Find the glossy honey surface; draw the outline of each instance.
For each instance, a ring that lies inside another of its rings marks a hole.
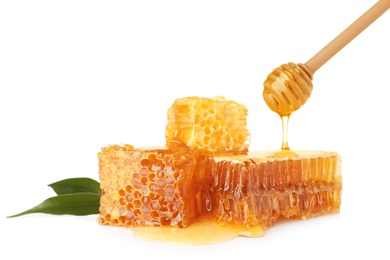
[[[284,64],[272,71],[268,76],[264,83],[263,98],[265,102],[271,110],[277,113],[281,116],[289,116],[303,105],[304,105],[311,95],[313,87],[311,79],[301,67],[291,62],[290,63]]]

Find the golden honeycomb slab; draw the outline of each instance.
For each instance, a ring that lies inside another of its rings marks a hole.
[[[164,148],[136,149],[130,145],[112,145],[102,149],[98,155],[99,163],[99,174],[102,192],[98,222],[103,225],[126,226],[166,226],[183,227],[187,226],[196,213],[195,206],[195,197],[198,187],[194,181],[195,158],[192,150],[185,147],[177,147],[173,150]]]
[[[177,99],[168,110],[167,115],[167,122],[165,134],[167,147],[169,148],[176,145],[176,143],[181,143],[193,148],[199,154],[234,153],[242,153],[247,152],[250,142],[250,134],[247,128],[246,116],[248,112],[245,106],[234,101],[227,100],[223,97],[208,98],[200,97],[187,97]]]
[[[342,183],[341,176],[341,156],[333,152],[309,151],[300,151],[291,157],[283,157],[271,152],[252,152],[246,155],[230,156],[212,156],[199,158],[197,171],[201,182],[201,198],[199,202],[203,214],[211,214],[213,218],[228,224],[247,225],[262,225],[269,228],[277,219],[284,217],[288,218],[292,217],[309,218],[328,213],[338,212],[340,208]]]

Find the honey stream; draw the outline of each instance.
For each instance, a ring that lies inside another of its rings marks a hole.
[[[281,116],[282,124],[282,150],[290,150],[288,143],[288,129],[289,115],[287,116]]]

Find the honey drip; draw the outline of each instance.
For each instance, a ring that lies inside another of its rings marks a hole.
[[[288,128],[289,116],[281,116],[282,124],[282,150],[290,150],[288,143]]]
[[[290,62],[289,64],[284,64],[277,68],[270,74],[268,76],[264,83],[263,99],[270,109],[278,114],[282,121],[282,144],[281,151],[290,151],[288,143],[288,125],[289,119],[292,113],[300,108],[309,99],[313,87],[310,75],[308,75],[304,69],[304,66],[294,64]],[[286,155],[285,152],[278,156]]]
[[[289,117],[291,116],[287,115],[289,116],[279,116],[281,117],[282,125],[282,146],[281,150],[270,156],[267,158],[289,158],[298,157],[298,154],[290,150],[288,143],[288,129]]]

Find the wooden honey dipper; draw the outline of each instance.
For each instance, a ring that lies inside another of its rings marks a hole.
[[[296,111],[307,101],[311,94],[313,87],[312,83],[313,75],[316,71],[351,41],[385,12],[390,8],[390,0],[380,0],[348,27],[339,35],[304,64],[297,64],[291,63],[284,64],[274,70],[267,78],[264,83],[263,97],[266,103],[271,110],[279,114],[285,121],[287,116],[287,122],[283,121],[284,124],[288,122],[288,118],[292,112]],[[284,142],[284,148],[288,150],[288,145]]]

